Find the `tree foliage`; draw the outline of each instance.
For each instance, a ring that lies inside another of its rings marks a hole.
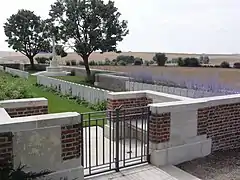
[[[48,53],[50,49],[50,45],[49,40],[47,37],[47,33],[44,32],[45,25],[44,21],[40,18],[40,16],[35,15],[34,12],[27,10],[22,9],[17,12],[17,13],[12,15],[8,18],[6,23],[4,25],[4,31],[7,38],[6,42],[8,42],[9,46],[10,47],[16,51],[21,53],[27,57],[30,61],[32,68],[34,68],[34,56],[43,51]]]
[[[66,57],[68,54],[69,53],[65,52],[64,47],[61,45],[56,45],[55,50],[56,48],[56,53],[57,55],[62,57]]]
[[[159,66],[164,66],[168,58],[167,57],[165,54],[166,53],[156,53],[154,57],[153,58],[154,62],[155,60],[157,64]]]
[[[108,3],[104,3],[104,1],[100,0],[57,0],[51,7],[49,14],[51,17],[53,24],[58,24],[59,34],[62,40],[66,42],[73,39],[73,45],[72,47],[75,52],[83,58],[84,63],[86,70],[88,76],[90,76],[90,70],[88,62],[88,59],[92,52],[99,50],[103,53],[104,52],[110,52],[112,51],[117,52],[117,43],[123,40],[123,37],[128,34],[127,21],[123,20],[121,22],[120,18],[121,14],[118,10],[113,1],[108,1]]]

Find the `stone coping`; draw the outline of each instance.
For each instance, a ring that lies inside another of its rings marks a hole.
[[[11,118],[7,120],[5,119],[0,119],[0,132],[17,132],[27,130],[35,129],[39,128],[50,127],[66,125],[73,125],[79,123],[80,123],[80,114],[76,112],[65,112],[67,113],[62,113],[48,114],[31,116]]]
[[[8,121],[10,118],[11,120],[11,118],[4,108],[0,108],[0,121],[5,120],[3,121]]]
[[[27,98],[25,99],[18,99],[8,100],[0,101],[0,107],[7,109],[10,108],[18,108],[33,107],[44,106],[48,106],[48,100],[45,98]]]
[[[236,94],[232,95],[218,96],[213,97],[201,98],[188,100],[182,101],[168,102],[149,104],[152,113],[156,113],[173,112],[179,112],[197,110],[201,108],[215,106],[221,105],[228,104],[240,103],[240,94]]]
[[[141,91],[136,91],[118,92],[113,92],[109,93],[107,98],[113,100],[125,99],[138,98],[145,97],[149,98],[153,98],[154,96],[159,97],[163,97],[173,99],[177,101],[182,100],[180,101],[188,100],[192,100],[192,98],[190,98],[174,95],[169,94],[165,93],[159,92],[148,90],[145,90]]]

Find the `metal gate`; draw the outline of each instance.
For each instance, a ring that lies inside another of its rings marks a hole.
[[[84,168],[84,175],[88,176],[113,170],[118,171],[122,168],[131,166],[143,163],[149,162],[149,145],[148,132],[149,122],[149,107],[145,106],[145,107],[130,108],[124,109],[119,108],[115,110],[111,111],[93,112],[81,114],[82,134],[82,145],[81,149],[82,159],[82,164]]]

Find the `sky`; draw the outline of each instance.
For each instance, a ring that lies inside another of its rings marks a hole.
[[[128,20],[128,24],[130,33],[119,45],[119,49],[122,51],[145,52],[164,52],[207,53],[240,53],[240,13],[239,9],[240,5],[240,0],[147,0],[115,0],[117,6],[122,14],[122,19]],[[20,9],[27,9],[33,11],[44,18],[48,17],[48,12],[54,0],[8,0],[3,2],[0,7],[0,51],[9,51],[9,49],[6,42],[4,42],[6,38],[3,29],[3,25],[6,20],[11,14],[16,13]]]

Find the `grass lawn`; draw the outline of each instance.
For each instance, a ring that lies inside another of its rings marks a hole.
[[[85,82],[85,77],[79,76],[60,76],[58,77],[53,77],[55,78],[71,82],[75,83],[89,86],[94,86],[92,84]]]

